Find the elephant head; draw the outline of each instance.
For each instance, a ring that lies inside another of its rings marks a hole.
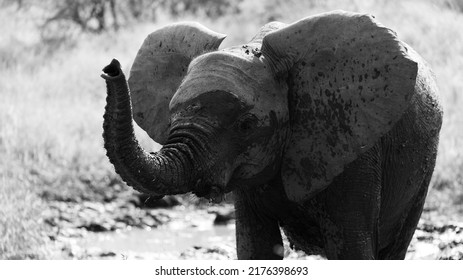
[[[368,149],[397,122],[409,105],[415,85],[418,65],[408,56],[406,46],[397,39],[394,32],[380,25],[370,16],[337,11],[306,18],[290,25],[275,22],[265,25],[247,45],[217,50],[225,36],[211,31],[198,24],[184,23],[167,26],[156,31],[146,38],[136,57],[127,83],[116,59],[104,69],[108,92],[104,123],[104,137],[107,154],[117,171],[128,184],[141,191],[155,195],[176,194],[190,192],[206,197],[216,197],[242,185],[258,185],[280,176],[288,198],[294,201],[304,201],[324,189],[351,162]],[[159,152],[151,154],[144,151],[135,140],[131,116],[156,141],[164,146]]]

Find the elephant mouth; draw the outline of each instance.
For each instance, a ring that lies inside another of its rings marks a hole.
[[[219,203],[222,201],[224,196],[226,192],[226,187],[219,184],[216,184],[203,179],[198,179],[194,187],[194,191],[193,192],[196,196],[205,198],[211,201],[212,202]]]
[[[216,168],[211,169],[204,173],[196,181],[192,189],[193,189],[192,193],[199,197],[205,198],[214,203],[219,203],[224,200],[225,195],[235,189],[239,185],[235,179],[236,168],[231,170],[227,168],[220,167],[216,165]]]
[[[219,203],[223,201],[226,194],[232,191],[236,186],[236,185],[232,180],[225,184],[214,182],[208,180],[200,179],[196,182],[193,193],[199,197],[205,198],[214,203]]]

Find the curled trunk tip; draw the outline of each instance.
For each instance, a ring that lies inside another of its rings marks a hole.
[[[115,58],[110,62],[111,63],[102,69],[102,71],[105,73],[101,75],[104,79],[106,79],[110,77],[116,77],[120,75],[121,71],[121,67],[120,62],[116,59]]]

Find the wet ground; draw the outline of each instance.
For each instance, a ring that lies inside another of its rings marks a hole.
[[[140,200],[127,197],[109,202],[77,202],[49,201],[49,208],[45,214],[45,221],[50,227],[50,239],[54,245],[53,258],[76,259],[236,259],[234,227],[234,213],[232,204],[211,205],[195,205],[185,206],[175,199],[150,208],[140,204]],[[424,213],[411,244],[406,259],[463,259],[463,223],[454,222],[442,223],[432,223],[430,219],[432,213]],[[303,253],[291,250],[285,239],[285,259],[320,259],[320,256],[308,256]]]

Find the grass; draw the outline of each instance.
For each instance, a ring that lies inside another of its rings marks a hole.
[[[103,81],[99,76],[102,67],[115,57],[120,60],[126,73],[144,37],[159,26],[178,20],[199,20],[192,17],[176,19],[161,14],[157,23],[142,23],[126,26],[116,33],[110,32],[98,35],[82,34],[66,41],[49,42],[45,44],[40,41],[36,25],[40,20],[40,11],[15,11],[15,7],[5,7],[0,10],[0,121],[0,236],[0,258],[47,258],[45,230],[40,218],[46,204],[46,199],[57,199],[71,201],[89,200],[104,196],[107,185],[122,184],[107,161],[102,145],[102,117],[105,101],[105,90]],[[461,30],[463,23],[463,14],[457,10],[448,8],[436,1],[359,1],[306,1],[300,0],[278,1],[264,1],[246,0],[240,4],[241,13],[222,17],[218,20],[200,19],[203,24],[229,36],[224,42],[224,47],[246,42],[256,33],[260,26],[270,20],[292,22],[305,16],[335,9],[341,9],[374,14],[379,21],[396,31],[401,38],[414,48],[429,62],[436,73],[445,111],[438,158],[427,207],[435,209],[448,219],[458,219],[463,212],[463,101],[461,93],[463,86],[463,36]],[[136,130],[143,145],[149,149],[156,149],[156,144],[151,142],[143,131]]]
[[[41,200],[37,198],[35,194],[30,191],[31,186],[26,185],[22,178],[8,178],[1,176],[0,181],[2,188],[0,192],[0,200],[3,204],[0,208],[0,259],[32,259],[43,258],[46,254],[46,249],[44,246],[46,237],[44,234],[40,213],[44,206]]]

